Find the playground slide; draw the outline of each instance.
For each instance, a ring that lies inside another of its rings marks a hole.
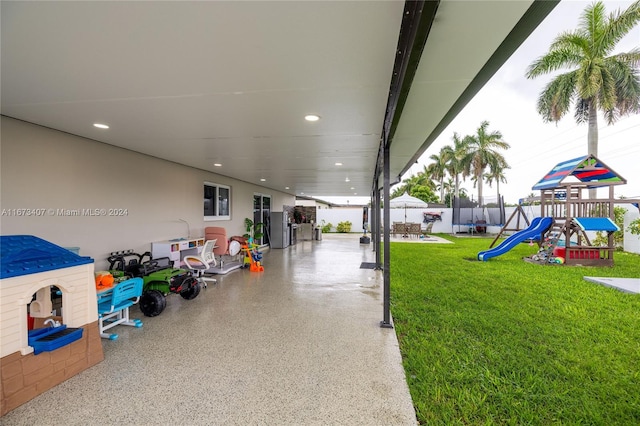
[[[490,258],[500,256],[513,248],[520,243],[530,239],[537,239],[541,238],[541,234],[547,231],[553,225],[553,219],[549,217],[535,217],[532,221],[529,227],[523,230],[513,234],[506,239],[499,245],[491,249],[479,252],[477,256],[478,260],[482,261],[486,261]]]

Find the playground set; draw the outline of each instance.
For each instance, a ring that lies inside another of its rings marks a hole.
[[[593,155],[588,155],[559,163],[537,183],[533,186],[532,190],[540,190],[540,216],[529,222],[520,204],[505,224],[489,249],[478,253],[477,258],[482,261],[504,254],[520,243],[536,241],[539,251],[525,260],[533,263],[593,266],[613,266],[615,249],[613,233],[619,229],[614,220],[614,204],[630,203],[637,207],[640,200],[614,199],[614,186],[626,184],[626,180]],[[590,240],[587,232],[607,232],[607,246],[594,246]],[[607,189],[607,196],[603,198],[591,198],[584,192],[596,188]],[[521,215],[528,226],[522,230],[509,228],[510,223],[516,216],[519,228]],[[504,231],[517,231],[496,247],[492,247]]]

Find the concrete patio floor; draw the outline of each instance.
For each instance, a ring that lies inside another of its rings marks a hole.
[[[376,260],[371,245],[359,245],[359,234],[328,234],[320,241],[299,241],[297,245],[285,249],[265,251],[263,261],[265,271],[261,273],[239,270],[218,278],[218,282],[189,302],[174,294],[168,297],[166,310],[158,317],[146,318],[135,307],[131,316],[145,321],[142,329],[120,326],[112,329],[121,336],[115,341],[102,340],[106,360],[10,412],[0,419],[0,424],[23,425],[159,425],[415,425],[416,417],[406,382],[395,331],[378,326],[382,316],[382,271],[358,268],[361,263]]]
[[[452,244],[452,242],[444,238],[434,235],[430,234],[419,238],[421,237],[403,237],[400,235],[390,236],[390,241],[393,242],[420,243],[427,244]]]
[[[600,284],[614,288],[624,292],[638,294],[640,293],[640,278],[625,278],[603,277],[595,277],[585,276],[584,279],[588,281]]]

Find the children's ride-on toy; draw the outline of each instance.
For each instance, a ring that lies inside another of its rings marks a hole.
[[[242,250],[245,254],[244,261],[244,268],[249,267],[251,272],[260,272],[264,271],[264,267],[261,264],[262,257],[262,253],[258,249],[258,245],[253,243],[253,241],[250,237],[247,242],[242,245]]]
[[[141,277],[144,282],[142,295],[139,302],[139,307],[143,314],[150,317],[159,315],[166,308],[166,296],[171,293],[175,293],[187,300],[192,300],[200,294],[201,286],[189,271],[172,267],[172,261],[167,257],[152,259],[149,252],[140,255],[131,251],[112,253],[109,259],[111,273],[133,277]]]

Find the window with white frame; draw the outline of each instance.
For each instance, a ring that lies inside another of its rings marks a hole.
[[[205,182],[204,185],[204,221],[221,220],[230,220],[230,196],[231,188],[228,186],[215,183]]]

